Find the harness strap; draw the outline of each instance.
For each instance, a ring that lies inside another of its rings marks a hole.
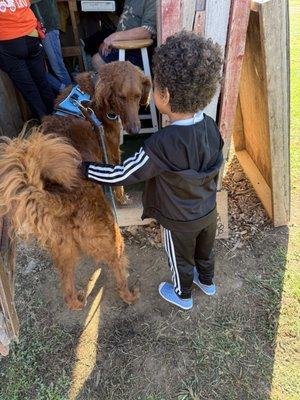
[[[89,107],[85,107],[81,104],[79,104],[79,109],[82,114],[85,118],[85,119],[91,123],[94,129],[94,130],[98,135],[100,148],[102,149],[105,164],[108,164],[108,158],[105,140],[103,125],[102,123],[97,117],[93,110]],[[118,223],[117,212],[112,188],[113,187],[109,186],[105,188],[107,189],[112,208],[116,222]]]

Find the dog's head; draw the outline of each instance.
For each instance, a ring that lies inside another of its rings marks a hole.
[[[139,116],[139,111],[140,105],[148,105],[151,83],[149,78],[144,75],[140,69],[129,62],[115,62],[108,64],[102,66],[99,72],[97,81],[94,86],[91,73],[83,73],[78,75],[76,79],[81,89],[91,95],[94,109],[96,113],[102,120],[113,114],[119,115],[125,130],[130,134],[134,134],[138,133],[141,127]]]

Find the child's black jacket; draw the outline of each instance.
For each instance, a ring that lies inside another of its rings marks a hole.
[[[203,225],[208,225],[215,216],[217,181],[218,173],[223,161],[222,152],[223,142],[218,128],[213,119],[205,114],[203,120],[193,125],[186,126],[172,125],[165,127],[147,139],[138,153],[128,159],[121,166],[110,166],[93,163],[85,163],[85,173],[86,177],[99,183],[114,185],[128,185],[147,180],[143,195],[143,204],[144,210],[142,218],[154,218],[163,226],[168,229],[179,229],[187,231],[197,230]]]

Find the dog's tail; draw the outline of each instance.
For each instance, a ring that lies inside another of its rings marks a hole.
[[[67,191],[80,184],[80,175],[78,167],[81,160],[79,153],[64,139],[53,134],[43,134],[41,130],[35,128],[27,139],[22,136],[12,139],[2,136],[0,146],[0,217],[8,213],[12,220],[15,233],[27,238],[36,232],[49,218],[49,212],[51,204],[53,209],[55,194],[48,191],[46,185],[50,183],[58,185]]]

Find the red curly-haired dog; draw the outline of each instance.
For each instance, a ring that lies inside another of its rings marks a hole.
[[[36,238],[40,246],[47,249],[60,272],[65,300],[70,309],[81,309],[84,305],[85,295],[76,291],[74,277],[76,264],[82,254],[90,256],[97,262],[106,263],[114,272],[120,297],[127,303],[133,303],[138,297],[137,289],[129,290],[127,280],[123,238],[117,225],[101,188],[81,178],[78,167],[82,161],[100,161],[102,157],[97,138],[89,123],[74,117],[47,116],[44,121],[41,129],[35,129],[28,138],[21,137],[14,139],[5,138],[0,145],[0,215],[8,214],[11,219],[14,234],[27,240]],[[117,62],[102,66],[95,88],[89,73],[79,74],[78,79],[81,88],[92,96],[92,107],[98,117],[103,123],[110,161],[114,163],[119,162],[120,123],[107,118],[108,113],[117,113],[127,132],[137,132],[140,127],[138,113],[140,104],[147,104],[150,88],[149,79],[137,68],[127,62]]]

